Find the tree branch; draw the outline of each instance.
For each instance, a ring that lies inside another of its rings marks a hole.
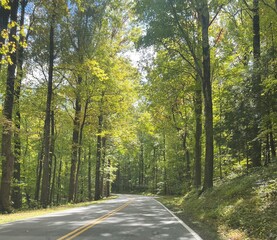
[[[243,0],[243,2],[249,10],[253,12],[254,9],[250,7],[250,5],[245,1],[247,0]]]
[[[277,14],[277,0],[276,3],[276,7],[275,8],[269,4],[264,0],[262,0],[263,4],[268,7],[272,10]]]
[[[218,10],[215,15],[212,19],[209,24],[210,27],[214,21],[222,9],[224,5],[222,5],[224,4],[220,5]]]

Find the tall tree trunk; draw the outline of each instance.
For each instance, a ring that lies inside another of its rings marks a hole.
[[[14,165],[14,174],[13,176],[15,181],[15,185],[12,191],[12,200],[14,208],[20,209],[22,205],[22,196],[21,189],[19,185],[21,180],[21,163],[20,165],[21,151],[20,130],[21,126],[20,103],[21,84],[23,76],[23,67],[24,49],[19,43],[17,46],[18,50],[17,73],[15,85],[14,103],[15,113],[15,124],[16,130],[14,134],[14,150],[15,154]],[[21,10],[20,27],[23,28],[25,20],[25,8],[28,2],[23,0],[21,2]],[[21,33],[19,42],[21,43],[26,39]]]
[[[195,156],[194,181],[194,185],[197,189],[201,187],[201,171],[202,173],[201,164],[201,155],[202,150],[201,146],[202,126],[202,94],[201,87],[195,91],[195,101],[194,105],[195,113]]]
[[[61,185],[61,179],[62,165],[62,161],[60,160],[59,168],[58,172],[57,185],[57,194],[56,203],[59,204],[60,202]]]
[[[37,168],[36,173],[36,184],[35,195],[34,199],[37,201],[39,201],[39,197],[41,184],[42,168],[43,153],[44,147],[43,139],[41,144],[40,148],[41,147],[38,154]]]
[[[2,159],[2,173],[0,195],[0,210],[9,212],[11,211],[10,198],[10,193],[12,177],[13,173],[14,157],[12,150],[12,119],[14,96],[14,92],[15,74],[17,62],[16,52],[10,54],[12,62],[13,63],[8,65],[6,87],[6,93],[4,101],[3,111],[3,115],[4,121],[2,128],[2,147],[1,151]],[[11,1],[11,21],[17,22],[18,1]],[[15,26],[11,28],[9,36],[9,41],[10,43],[14,42],[14,37],[17,33],[17,27]]]
[[[202,43],[203,65],[203,74],[202,85],[204,98],[205,112],[205,141],[206,139],[205,148],[205,168],[204,177],[203,190],[213,187],[213,172],[214,166],[213,168],[214,155],[213,132],[213,116],[212,95],[211,78],[210,61],[210,57],[209,34],[209,13],[208,4],[207,0],[203,0],[201,3],[201,7],[199,12],[200,14],[201,27],[202,37]]]
[[[44,134],[44,147],[43,170],[42,178],[41,197],[41,203],[43,208],[46,208],[49,203],[49,195],[50,185],[49,176],[50,172],[49,169],[50,153],[50,149],[51,133],[50,135],[51,117],[52,96],[53,86],[52,88],[53,82],[53,78],[54,56],[54,24],[55,20],[54,19],[54,15],[52,15],[51,19],[50,28],[49,41],[50,39],[49,50],[49,61],[48,84],[47,98],[46,107],[46,113],[45,117]]]
[[[104,180],[105,178],[105,173],[106,157],[106,138],[104,135],[102,138],[101,152],[102,150],[101,157],[101,172],[100,183],[101,181],[100,186],[100,190],[102,198],[104,195],[105,197],[105,190],[106,190],[105,186],[106,184]]]
[[[190,162],[189,153],[187,147],[187,133],[185,129],[185,133],[182,134],[182,138],[183,150],[184,158],[186,162],[186,174],[185,172],[186,178],[186,182],[187,190],[191,189],[190,188],[191,183],[191,179]]]
[[[98,126],[97,145],[96,160],[95,179],[95,193],[94,200],[99,200],[101,197],[101,168],[102,150],[101,152],[102,144],[102,136],[101,138],[102,131],[103,119],[103,115],[102,110],[100,110],[100,114],[98,118]]]
[[[157,190],[158,186],[157,187],[158,179],[158,163],[156,151],[156,147],[154,145],[153,150],[153,159],[154,163],[153,180],[152,179],[153,183],[153,189],[152,191],[154,194]]]
[[[87,113],[89,101],[87,100],[85,104],[84,111],[83,119],[80,128],[79,137],[79,141],[78,146],[79,144],[78,153],[78,161],[76,175],[75,192],[74,200],[75,202],[78,201],[78,186],[79,176],[81,161],[82,149],[83,131],[85,124]]]
[[[276,154],[275,145],[272,129],[272,125],[271,128],[271,132],[269,133],[270,143],[270,147],[271,151],[272,161],[275,161],[276,159]]]
[[[139,163],[139,185],[140,187],[144,185],[144,147],[142,142],[140,148]]]
[[[164,170],[163,174],[164,188],[164,193],[166,196],[168,192],[167,185],[167,173],[166,158],[166,136],[164,133],[163,140],[163,156]]]
[[[92,155],[91,150],[91,146],[89,146],[88,162],[88,198],[90,202],[92,199],[92,179],[91,172],[92,168],[92,164],[91,160],[92,162],[91,155]]]
[[[53,109],[51,112],[51,141],[50,145],[51,159],[51,168],[49,178],[50,182],[48,183],[51,184],[50,196],[50,200],[49,201],[51,204],[53,201],[54,193],[55,189],[56,175],[57,161],[55,153],[55,117]],[[51,180],[52,177],[52,182]]]
[[[260,130],[262,115],[261,97],[262,89],[261,82],[260,59],[260,30],[259,7],[259,0],[253,0],[253,53],[254,59],[253,66],[252,87],[253,95],[253,99],[255,103],[255,114],[253,130],[253,138],[251,143],[252,145],[252,151],[251,158],[253,166],[261,166],[261,145],[260,140],[258,137]]]
[[[78,92],[78,87],[82,82],[82,77],[78,76],[75,105],[75,115],[73,123],[73,128],[72,147],[72,151],[71,166],[70,177],[69,190],[68,201],[71,202],[74,200],[74,195],[76,187],[76,174],[77,170],[78,154],[79,144],[80,124],[81,104],[81,96],[79,90]]]
[[[111,169],[111,161],[112,160],[108,159],[107,164],[107,175],[106,190],[106,197],[109,197],[111,194],[111,171],[110,173]]]

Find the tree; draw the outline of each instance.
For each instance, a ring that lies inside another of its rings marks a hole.
[[[55,17],[55,13],[52,13],[50,17],[51,18],[50,22],[49,41],[49,56],[48,79],[48,83],[47,98],[45,115],[44,130],[44,137],[43,144],[44,148],[43,167],[42,183],[41,192],[41,203],[44,208],[48,207],[49,202],[50,186],[50,180],[49,178],[50,174],[49,170],[50,154],[50,150],[51,132],[50,134],[51,128],[51,113],[52,103],[53,81],[54,59],[54,47],[55,49],[54,40],[54,35]],[[56,3],[54,0],[53,5],[54,10],[56,7]]]
[[[13,175],[15,182],[14,181],[15,186],[13,187],[12,194],[12,201],[15,208],[22,208],[22,196],[20,184],[21,180],[21,148],[20,129],[21,123],[20,104],[20,100],[21,88],[23,76],[24,49],[24,45],[26,40],[25,36],[22,32],[24,28],[25,20],[25,10],[28,2],[27,0],[23,0],[20,5],[21,9],[20,22],[20,27],[21,29],[19,42],[17,45],[18,50],[17,73],[16,78],[14,95],[15,121],[15,125],[16,129],[14,135],[14,153],[15,157],[14,162],[14,171]]]
[[[210,59],[209,33],[210,20],[209,15],[208,3],[206,0],[202,0],[197,7],[198,12],[201,24],[202,40],[203,75],[202,82],[203,93],[204,97],[205,115],[205,128],[206,144],[205,151],[206,149],[205,160],[205,173],[203,187],[204,190],[213,187],[213,161],[214,156],[213,139],[213,115],[212,92],[211,80]]]
[[[13,1],[10,6],[11,10],[11,23],[13,26],[10,31],[9,36],[9,44],[14,48],[10,56],[12,62],[8,64],[7,73],[6,89],[6,93],[4,102],[3,113],[4,121],[2,129],[2,145],[1,149],[2,163],[2,170],[0,202],[0,208],[2,211],[11,212],[10,194],[12,177],[13,173],[14,155],[12,151],[12,133],[13,135],[12,126],[13,120],[12,118],[14,102],[14,92],[15,74],[17,62],[15,46],[16,44],[14,37],[16,35],[17,27],[16,23],[17,19],[18,1]]]
[[[205,141],[205,148],[206,152],[205,157],[205,166],[204,189],[212,187],[213,175],[213,125],[212,106],[210,62],[209,37],[209,24],[210,26],[209,10],[207,1],[202,1],[198,2],[190,1],[183,3],[176,1],[171,1],[167,2],[163,5],[159,5],[155,3],[151,4],[143,1],[137,5],[138,10],[144,18],[144,21],[148,23],[147,35],[142,39],[145,45],[159,45],[161,44],[171,51],[176,51],[191,67],[195,75],[195,79],[197,80],[201,79],[205,110],[205,132],[206,136]],[[199,120],[202,119],[197,115],[197,142],[195,148],[197,163],[197,184],[199,184],[199,172],[200,168],[199,161],[200,140],[201,138],[199,128],[200,124]],[[202,54],[193,43],[194,42],[202,43]],[[165,11],[169,13],[166,21],[163,13]],[[157,24],[157,19],[159,19],[162,24]],[[198,27],[199,25],[201,29],[199,34]],[[202,63],[198,60],[202,58]],[[190,12],[186,10],[190,8]],[[193,9],[193,13],[191,13],[191,9]],[[195,111],[199,114],[199,110]]]

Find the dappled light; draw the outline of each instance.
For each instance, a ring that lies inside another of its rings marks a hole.
[[[24,239],[25,235],[32,238],[68,240],[85,237],[129,239],[189,239],[192,231],[186,222],[206,240],[226,239],[231,240],[276,240],[276,190],[277,102],[277,60],[277,0],[53,0],[0,0],[0,224],[18,221],[1,228],[9,235]],[[165,203],[184,221],[163,215],[168,211],[148,203],[154,196]],[[138,194],[151,197],[124,197],[115,194]],[[170,229],[179,229],[178,221],[187,231],[188,235]],[[19,234],[11,231],[18,223]],[[24,219],[29,217],[30,225],[25,225]],[[39,233],[40,223],[45,227]],[[133,212],[131,206],[138,210]]]
[[[189,231],[170,213],[161,205],[151,197],[145,197],[133,195],[131,201],[127,195],[121,195],[118,199],[109,201],[105,203],[63,211],[15,223],[11,223],[0,226],[0,234],[7,239],[17,238],[34,239],[66,239],[74,236],[74,239],[91,239],[91,237],[98,239],[102,239],[111,238],[115,240],[128,239],[164,239],[169,240],[173,239],[180,240],[198,240],[201,238],[195,238],[193,233]]]

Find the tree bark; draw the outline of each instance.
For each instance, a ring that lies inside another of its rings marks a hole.
[[[201,145],[202,127],[202,94],[201,87],[195,91],[195,101],[194,105],[195,113],[195,157],[194,180],[194,184],[195,188],[199,189],[201,186],[201,171],[202,173],[201,165],[201,161],[202,149]]]
[[[76,187],[76,177],[77,167],[79,143],[80,125],[81,104],[81,98],[80,94],[78,90],[78,86],[82,83],[82,77],[78,76],[75,105],[75,115],[73,123],[73,130],[72,145],[72,149],[71,168],[70,177],[69,192],[68,201],[71,202],[74,200],[74,195]]]
[[[51,133],[50,135],[51,117],[52,95],[53,89],[52,84],[53,86],[53,79],[54,57],[54,14],[51,18],[49,40],[50,40],[49,49],[49,61],[48,84],[47,98],[46,107],[46,113],[45,117],[44,134],[44,147],[43,170],[42,178],[41,195],[41,203],[43,208],[46,208],[48,206],[49,202],[50,185],[49,176],[50,170],[49,172],[50,151]]]
[[[144,185],[144,147],[142,141],[141,143],[140,149],[139,162],[139,185],[140,187]]]
[[[21,166],[20,162],[21,154],[21,142],[20,137],[21,121],[20,106],[20,102],[21,84],[23,76],[23,68],[24,50],[22,46],[18,43],[18,52],[17,71],[17,75],[15,85],[14,103],[15,107],[15,124],[16,130],[14,134],[14,151],[15,155],[14,164],[14,173],[13,178],[14,176],[15,185],[12,191],[12,200],[14,208],[18,209],[22,207],[22,196],[20,184],[21,178]],[[21,12],[20,25],[21,29],[24,25],[25,19],[25,9],[28,1],[21,0]],[[20,43],[22,43],[25,39],[24,35],[20,35]]]
[[[53,204],[53,200],[55,188],[56,177],[57,159],[55,153],[55,115],[53,109],[51,112],[51,141],[50,145],[51,159],[51,167],[49,177],[49,184],[51,184],[50,197],[49,202]]]
[[[102,133],[103,115],[102,110],[100,110],[100,114],[98,118],[98,126],[97,145],[96,160],[95,179],[95,193],[94,200],[99,200],[101,197],[101,176],[101,165],[102,153],[101,149],[102,145],[102,139],[101,135]]]
[[[88,164],[88,198],[90,202],[92,199],[92,175],[91,177],[92,164],[91,159],[92,161],[91,157],[92,153],[91,152],[91,146],[89,146]]]
[[[252,85],[253,99],[255,103],[255,111],[253,131],[253,138],[251,143],[252,147],[251,159],[254,167],[261,166],[261,145],[259,137],[262,115],[261,97],[262,89],[261,82],[260,59],[260,30],[259,7],[259,0],[253,0],[253,10],[252,8],[253,14],[253,58],[254,56],[253,68]]]
[[[58,172],[57,185],[57,194],[56,203],[59,204],[60,202],[61,185],[61,179],[62,165],[62,161],[60,160],[59,168]]]
[[[101,174],[100,181],[101,179],[100,188],[101,195],[102,197],[105,196],[105,192],[106,190],[105,185],[106,187],[106,182],[104,181],[105,177],[105,173],[106,157],[106,138],[104,135],[102,138],[101,153],[102,151],[101,156]]]
[[[269,133],[270,143],[270,147],[271,151],[272,161],[275,161],[276,159],[276,154],[275,145],[274,138],[272,130],[272,126],[271,128],[271,132]]]
[[[78,190],[79,174],[81,162],[82,149],[83,131],[85,124],[87,113],[89,103],[88,99],[85,104],[84,111],[84,113],[82,122],[80,126],[79,139],[78,146],[79,144],[78,153],[78,161],[76,175],[75,192],[74,202],[78,201]]]
[[[37,201],[39,201],[39,197],[41,184],[42,168],[43,153],[44,147],[43,139],[40,148],[41,146],[41,148],[38,154],[38,158],[36,174],[36,184],[35,195],[34,199]]]
[[[107,176],[106,191],[106,197],[109,197],[111,194],[111,181],[110,176],[111,178],[110,174],[111,176],[110,172],[111,168],[111,161],[112,160],[108,159],[107,164],[108,171],[107,172]]]
[[[201,24],[202,40],[203,67],[203,72],[202,85],[204,98],[205,114],[205,135],[206,139],[205,148],[205,168],[204,177],[203,190],[213,187],[213,167],[214,156],[213,133],[213,117],[212,94],[211,80],[210,59],[209,32],[209,13],[208,4],[207,0],[203,0],[201,6],[199,13],[200,17]]]
[[[183,149],[184,159],[186,163],[186,174],[185,172],[186,178],[186,185],[187,189],[185,189],[189,191],[191,183],[191,177],[190,162],[189,153],[187,147],[187,133],[185,129],[185,133],[182,134],[182,141]]]
[[[166,158],[166,136],[164,133],[163,138],[163,156],[164,170],[163,175],[164,187],[163,191],[164,189],[164,193],[166,196],[168,192],[167,187],[167,173]]]
[[[1,150],[2,160],[2,173],[0,195],[0,210],[8,212],[12,211],[11,210],[10,195],[11,184],[13,172],[14,156],[12,150],[12,134],[13,136],[12,127],[12,119],[14,100],[14,91],[15,75],[17,60],[16,51],[10,55],[12,62],[13,63],[8,65],[6,87],[6,93],[4,101],[3,111],[3,115],[4,121],[2,128],[2,146]],[[12,1],[11,4],[11,21],[17,22],[18,1]],[[14,36],[16,36],[17,31],[17,27],[15,26],[11,28],[9,36],[9,42],[11,43],[15,41]]]

